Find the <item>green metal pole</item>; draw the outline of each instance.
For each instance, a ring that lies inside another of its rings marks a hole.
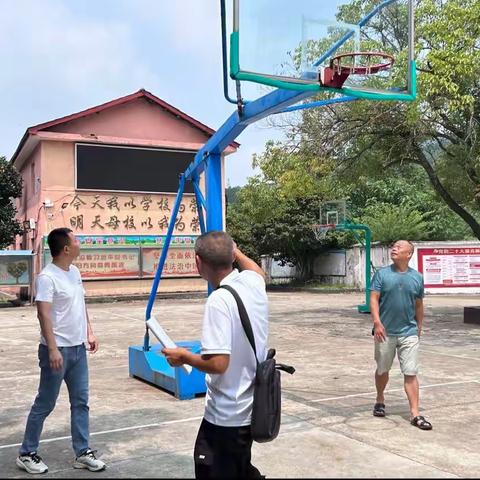
[[[370,303],[369,299],[370,297],[371,275],[371,231],[369,227],[363,225],[361,229],[365,231],[365,261],[366,265],[365,274],[365,304],[357,306],[360,313],[370,313]]]
[[[370,304],[369,299],[370,295],[371,275],[371,231],[369,227],[365,225],[361,224],[340,224],[336,226],[336,229],[351,230],[360,230],[365,232],[365,299],[365,303],[357,306],[359,313],[370,313]]]

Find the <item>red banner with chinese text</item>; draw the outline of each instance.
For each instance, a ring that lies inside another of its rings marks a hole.
[[[440,247],[438,248],[418,248],[417,251],[419,272],[423,274],[425,288],[431,288],[475,287],[480,287],[480,247],[452,247],[446,248]]]
[[[91,249],[81,252],[79,256],[74,263],[79,269],[83,278],[138,278],[140,273],[139,264],[139,248],[113,248],[111,249]]]

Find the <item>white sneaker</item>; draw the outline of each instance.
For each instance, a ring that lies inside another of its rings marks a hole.
[[[31,474],[40,474],[44,473],[48,471],[47,465],[43,462],[41,457],[34,452],[25,455],[21,455],[16,458],[16,464],[19,468],[24,470]]]
[[[73,468],[80,469],[87,469],[90,471],[100,471],[106,469],[106,464],[102,461],[96,458],[94,450],[88,449],[85,453],[75,459],[73,466]]]

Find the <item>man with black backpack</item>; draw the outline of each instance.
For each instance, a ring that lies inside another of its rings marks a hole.
[[[255,262],[240,251],[227,233],[220,231],[212,231],[197,238],[195,248],[197,267],[200,275],[216,289],[208,298],[205,308],[201,341],[202,347],[201,354],[194,354],[185,348],[163,349],[162,351],[171,365],[176,366],[187,364],[207,373],[206,377],[207,389],[204,418],[199,429],[194,451],[195,471],[196,478],[262,478],[258,469],[251,464],[252,433],[251,425],[255,378],[258,364],[265,361],[268,332],[268,300],[265,287],[265,273]],[[251,333],[247,333],[242,324],[248,316]],[[235,291],[244,307],[236,302]],[[248,339],[247,335],[254,338],[254,347]],[[238,266],[238,270],[233,268],[234,260]],[[241,321],[239,309],[243,310]],[[278,405],[278,422],[280,412]]]

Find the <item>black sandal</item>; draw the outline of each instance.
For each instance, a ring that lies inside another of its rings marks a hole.
[[[373,410],[373,415],[379,417],[385,417],[386,415],[385,408],[385,404],[381,403],[375,403]]]
[[[412,425],[417,427],[423,430],[432,430],[432,424],[428,421],[422,416],[417,416],[413,418],[412,418],[410,422]]]

